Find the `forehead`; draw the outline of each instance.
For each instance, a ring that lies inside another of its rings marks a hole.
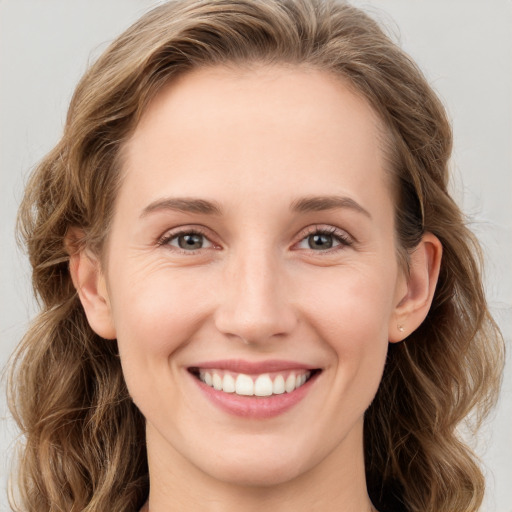
[[[250,68],[216,67],[194,70],[172,81],[150,102],[131,138],[124,146],[125,180],[130,182],[138,197],[147,200],[160,189],[170,187],[184,195],[197,195],[198,188],[206,187],[222,199],[226,183],[235,184],[241,189],[250,189],[254,194],[272,186],[302,196],[306,187],[310,194],[324,194],[337,185],[340,189],[349,188],[353,194],[364,193],[371,197],[372,188],[386,186],[385,160],[382,149],[383,130],[381,122],[366,100],[354,92],[342,79],[314,69],[286,66],[255,66]]]

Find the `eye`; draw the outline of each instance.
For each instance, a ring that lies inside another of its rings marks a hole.
[[[213,247],[213,243],[209,241],[205,235],[197,231],[183,231],[183,232],[167,234],[160,242],[159,244],[174,247],[183,251],[192,252],[201,249],[209,248]]]
[[[333,227],[334,228],[315,228],[304,238],[298,243],[297,248],[318,251],[325,251],[343,246],[349,246],[353,243],[347,234]]]

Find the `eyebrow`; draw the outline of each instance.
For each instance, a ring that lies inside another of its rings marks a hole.
[[[219,204],[213,201],[193,198],[163,198],[155,201],[145,207],[141,214],[141,218],[156,211],[171,210],[189,213],[194,213],[210,215],[221,215],[222,210]]]
[[[195,213],[209,215],[222,215],[222,208],[218,202],[195,198],[163,198],[150,203],[141,213],[142,218],[156,211],[161,211],[170,210],[188,213]],[[290,209],[295,212],[301,213],[316,212],[344,208],[351,209],[366,216],[371,219],[371,214],[352,198],[340,196],[312,196],[297,199],[291,203]]]
[[[300,198],[296,200],[292,203],[291,208],[294,211],[303,213],[330,210],[342,208],[348,208],[364,215],[370,219],[373,218],[369,212],[353,199],[349,197],[337,196],[330,196],[315,196]]]

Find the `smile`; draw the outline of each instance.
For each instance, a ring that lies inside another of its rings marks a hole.
[[[200,369],[196,374],[202,382],[218,391],[222,391],[225,393],[233,393],[240,396],[251,396],[266,397],[286,393],[290,393],[305,384],[311,376],[311,371],[305,370],[301,370],[284,372],[266,373],[258,375],[249,375],[242,373],[235,373],[217,369],[210,370]]]
[[[275,360],[256,363],[239,360],[225,360],[219,361],[203,362],[187,368],[189,374],[195,382],[199,390],[210,403],[224,412],[241,417],[264,420],[282,414],[303,401],[323,370],[292,361],[283,361]]]

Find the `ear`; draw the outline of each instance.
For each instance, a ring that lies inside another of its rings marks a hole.
[[[65,244],[70,257],[69,268],[73,284],[76,289],[91,328],[101,337],[107,339],[116,339],[116,334],[106,282],[98,257],[94,255],[79,241],[85,238],[83,231],[78,229],[72,229],[67,233]]]
[[[442,253],[442,245],[438,238],[431,233],[426,233],[419,244],[409,256],[409,274],[404,276],[406,281],[404,294],[402,286],[394,312],[391,318],[388,330],[388,340],[393,343],[401,341],[419,327],[426,317],[430,309],[434,295],[439,275]]]

